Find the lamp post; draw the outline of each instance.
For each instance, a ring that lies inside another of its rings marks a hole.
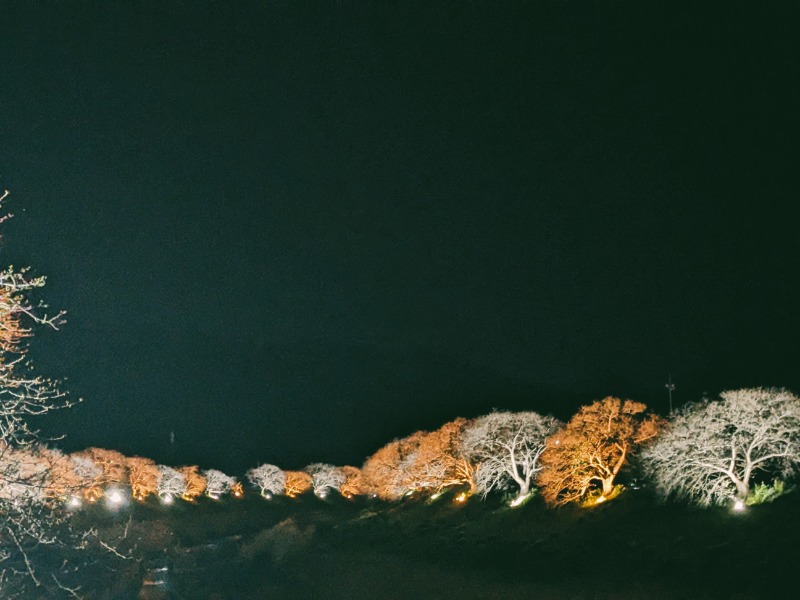
[[[668,381],[665,386],[668,391],[669,399],[669,415],[671,416],[673,412],[672,393],[675,388],[675,384],[671,381],[671,374],[669,374]]]

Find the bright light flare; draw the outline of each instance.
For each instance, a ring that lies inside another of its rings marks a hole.
[[[82,506],[82,502],[80,498],[76,496],[72,496],[67,502],[67,506],[71,509],[77,509],[81,507]]]
[[[467,495],[464,491],[454,498],[454,502],[459,503],[464,503],[467,499]]]
[[[595,504],[600,504],[606,501],[607,499],[605,496],[601,495],[595,500]]]
[[[166,495],[161,496],[161,503],[165,505],[171,505],[174,503],[174,499],[173,495],[169,494],[164,494]]]
[[[733,506],[733,510],[737,512],[742,512],[744,511],[746,507],[745,503],[741,499],[737,499],[734,503]]]
[[[437,492],[433,494],[430,497],[431,500],[435,500],[442,496],[443,492]]]
[[[110,489],[106,495],[106,503],[107,507],[111,510],[115,510],[121,507],[126,504],[127,500],[126,496],[122,490],[118,489]]]

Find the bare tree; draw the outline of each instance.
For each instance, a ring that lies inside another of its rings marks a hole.
[[[553,417],[541,415],[535,412],[495,412],[477,419],[464,431],[461,443],[461,451],[465,457],[477,465],[475,476],[476,489],[485,496],[491,491],[503,487],[512,481],[519,487],[518,499],[522,499],[528,495],[535,476],[540,471],[539,459],[546,446],[546,439],[560,427],[561,423]]]
[[[71,403],[55,381],[36,374],[27,356],[28,340],[32,337],[34,325],[58,330],[63,322],[63,311],[51,312],[43,302],[35,300],[35,295],[45,284],[44,276],[33,276],[28,269],[19,270],[10,267],[0,271],[0,598],[53,596],[71,589],[59,579],[66,576],[50,567],[66,551],[83,546],[86,537],[72,531],[63,503],[48,492],[49,460],[36,445],[37,431],[32,428],[30,418],[45,415],[57,409],[68,407]],[[8,196],[8,192],[0,193],[0,206]],[[0,223],[6,221],[10,215],[0,217]],[[39,561],[50,552],[49,559]]]
[[[207,484],[206,479],[200,472],[198,466],[184,466],[177,469],[184,477],[185,481],[185,490],[182,496],[184,500],[192,501],[203,493],[206,489]]]
[[[159,481],[161,476],[161,472],[153,460],[147,458],[137,457],[129,457],[126,463],[131,491],[132,496],[139,501],[144,501],[149,495],[158,493]]]
[[[203,472],[206,482],[206,493],[210,498],[218,499],[223,495],[231,492],[232,486],[236,484],[236,479],[216,469],[210,469]]]
[[[248,481],[253,485],[258,488],[261,495],[266,498],[270,498],[275,495],[283,495],[286,483],[286,478],[285,474],[279,467],[269,464],[265,464],[251,469],[246,474]]]
[[[672,496],[689,500],[705,506],[730,502],[733,498],[744,502],[750,493],[752,485],[758,474],[787,477],[796,472],[800,463],[800,399],[788,390],[755,388],[723,392],[721,398],[687,405],[674,417],[661,434],[641,455],[641,465],[659,493],[665,497]]]
[[[177,470],[171,467],[163,465],[158,465],[160,476],[158,482],[157,492],[161,498],[170,501],[175,497],[183,496],[186,492],[186,478],[184,474]]]
[[[340,488],[340,493],[346,498],[351,498],[354,496],[364,494],[364,490],[365,488],[361,471],[359,468],[351,466],[342,466],[341,470],[345,477],[345,481]]]
[[[345,483],[347,479],[346,475],[340,468],[330,464],[319,463],[315,463],[308,466],[304,469],[312,478],[312,482],[314,494],[319,497],[326,497],[332,490],[338,492]]]
[[[284,493],[287,497],[292,498],[305,493],[313,488],[313,483],[311,475],[303,471],[285,471],[285,488]]]
[[[410,490],[422,490],[437,493],[450,486],[469,485],[471,490],[475,488],[474,473],[470,462],[462,456],[460,451],[461,439],[465,430],[470,426],[470,422],[462,418],[458,418],[433,431],[422,435],[416,448],[403,461],[400,468],[403,479],[403,487]]]
[[[597,486],[600,490],[599,502],[605,500],[612,494],[616,477],[638,446],[656,435],[661,423],[659,418],[646,412],[646,405],[629,400],[608,397],[581,408],[563,428],[548,440],[548,448],[542,455],[542,471],[537,482],[547,503],[551,505],[560,505],[580,499]]]
[[[413,490],[410,486],[412,478],[408,471],[415,461],[415,453],[426,432],[417,432],[411,435],[401,439],[393,441],[381,448],[366,460],[361,470],[365,488],[368,493],[386,500],[397,500]]]

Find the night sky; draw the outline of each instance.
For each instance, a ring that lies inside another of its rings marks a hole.
[[[465,2],[201,1],[38,2],[4,1],[0,10],[0,189],[9,189],[15,219],[4,226],[0,263],[30,266],[49,277],[45,299],[68,312],[68,325],[59,333],[40,331],[30,349],[39,372],[60,378],[82,405],[38,423],[47,435],[67,434],[58,445],[67,450],[104,446],[174,464],[189,462],[237,473],[266,461],[291,469],[316,461],[355,465],[392,438],[498,408],[540,410],[566,419],[582,404],[614,393],[667,411],[666,377],[672,372],[678,403],[737,386],[774,385],[800,390],[796,279],[800,270],[797,218],[798,24],[787,3],[592,1]]]

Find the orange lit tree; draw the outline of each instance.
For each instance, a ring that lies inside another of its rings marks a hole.
[[[131,490],[132,497],[140,501],[145,500],[149,495],[158,493],[161,474],[158,467],[153,460],[147,458],[137,457],[129,457],[126,462]]]
[[[176,469],[184,478],[185,485],[184,492],[182,496],[184,500],[192,501],[202,494],[206,489],[206,479],[200,472],[198,466],[184,466]]]
[[[364,483],[361,469],[351,466],[342,466],[341,470],[345,477],[345,481],[340,488],[340,494],[346,498],[351,498],[354,496],[364,494]]]
[[[417,432],[407,437],[393,441],[383,447],[366,460],[361,470],[365,489],[368,494],[376,496],[386,500],[395,500],[400,498],[408,492],[413,490],[410,486],[413,480],[408,471],[408,467],[414,463],[414,456],[426,432]]]
[[[616,477],[638,445],[654,437],[658,432],[661,421],[657,416],[646,413],[647,405],[629,400],[608,397],[581,408],[561,430],[548,439],[547,448],[541,456],[542,470],[537,481],[546,503],[555,506],[584,498],[591,490],[600,490],[599,502],[604,500],[612,494]]]
[[[302,471],[285,471],[285,495],[292,498],[309,491],[313,488],[313,481],[311,475]]]
[[[471,423],[465,419],[459,418],[445,424],[435,431],[421,435],[418,446],[403,462],[400,467],[403,480],[403,488],[411,490],[423,490],[438,492],[447,487],[468,485],[472,491],[475,485],[474,478],[474,471],[470,462],[460,454],[461,438],[465,429]]]

